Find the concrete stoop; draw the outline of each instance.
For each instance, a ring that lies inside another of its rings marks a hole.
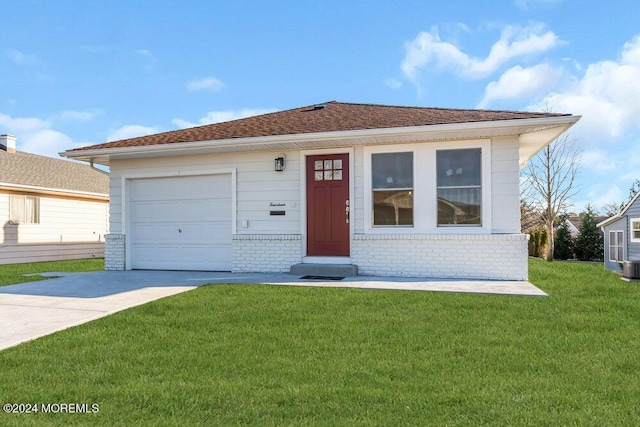
[[[303,277],[305,276],[326,277],[353,277],[358,275],[358,269],[357,265],[349,264],[320,264],[300,263],[291,266],[289,273]]]

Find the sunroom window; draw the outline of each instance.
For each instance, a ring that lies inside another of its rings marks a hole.
[[[630,236],[630,240],[633,242],[640,242],[640,218],[631,218],[630,221],[630,227],[631,231]]]
[[[624,261],[624,236],[623,231],[619,230],[609,231],[609,261]]]
[[[481,162],[482,154],[480,148],[468,149],[437,150],[436,154],[437,170],[437,222],[438,226],[482,226],[482,177]]]
[[[413,226],[414,222],[413,213],[414,209],[413,196],[413,152],[402,152],[400,153],[382,153],[372,154],[372,178],[373,226]]]

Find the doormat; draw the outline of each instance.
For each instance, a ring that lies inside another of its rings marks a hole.
[[[332,280],[337,281],[342,280],[346,277],[326,276],[319,276],[307,275],[309,276],[304,276],[299,279],[312,280]]]

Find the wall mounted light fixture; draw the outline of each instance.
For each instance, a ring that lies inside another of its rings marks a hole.
[[[281,172],[284,171],[285,167],[285,163],[286,157],[284,154],[280,154],[279,156],[275,158],[275,165],[274,167],[275,171]]]

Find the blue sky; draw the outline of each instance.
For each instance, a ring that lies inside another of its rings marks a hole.
[[[3,19],[0,34],[0,132],[17,136],[19,150],[54,156],[69,148],[329,101],[444,107],[557,111],[584,116],[571,133],[584,150],[579,192],[573,200],[578,211],[591,201],[596,207],[625,200],[632,181],[640,176],[640,4],[639,0],[595,1],[556,0],[450,1],[230,1],[70,1],[0,0]]]

